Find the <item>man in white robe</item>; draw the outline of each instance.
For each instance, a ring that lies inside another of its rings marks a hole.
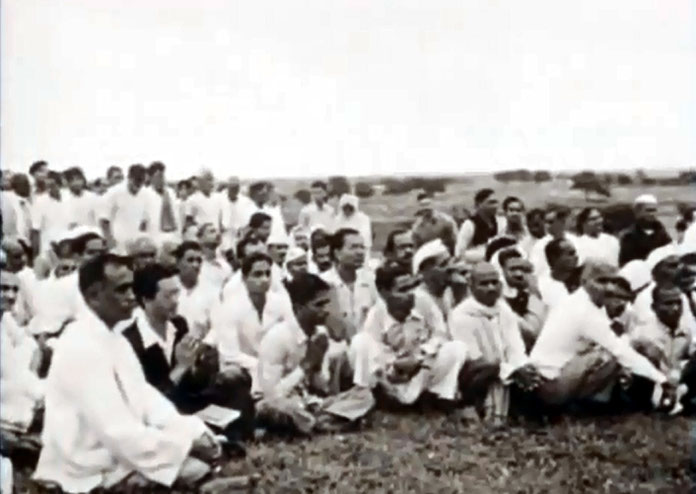
[[[57,345],[46,385],[46,407],[42,450],[34,476],[35,480],[57,484],[63,492],[87,492],[100,487],[107,488],[128,484],[135,476],[168,487],[178,480],[192,488],[210,470],[205,461],[211,461],[221,456],[220,442],[198,418],[179,415],[173,405],[146,381],[136,356],[127,340],[113,330],[117,323],[129,318],[134,305],[132,287],[133,275],[123,259],[105,254],[87,263],[80,269],[79,278],[80,289],[88,306],[68,328]]]
[[[68,215],[71,219],[71,223],[77,226],[85,226],[94,227],[98,226],[100,202],[98,196],[86,189],[86,179],[82,170],[78,167],[72,167],[64,172],[64,177],[68,184],[68,190],[62,196]]]
[[[186,320],[191,334],[198,339],[205,338],[211,327],[211,318],[213,308],[219,300],[219,291],[211,284],[201,280],[201,268],[203,261],[201,246],[195,241],[185,241],[178,248],[176,253],[180,293],[179,297],[178,312]]]
[[[312,199],[310,203],[302,207],[299,215],[298,224],[306,228],[313,229],[311,228],[321,227],[330,234],[333,230],[333,223],[335,219],[335,211],[327,202],[327,184],[322,181],[316,181],[311,184],[311,193]]]
[[[221,197],[213,191],[214,187],[214,177],[210,171],[206,170],[198,176],[198,185],[199,189],[186,200],[185,207],[185,226],[195,225],[199,227],[204,224],[211,223],[218,229],[222,226],[223,208]]]

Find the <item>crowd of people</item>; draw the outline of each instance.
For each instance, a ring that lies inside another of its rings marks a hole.
[[[235,177],[219,184],[208,170],[169,187],[164,163],[109,170],[106,177],[89,183],[80,167],[58,172],[42,161],[32,164],[28,173],[2,174],[2,209],[0,407],[3,474],[30,461],[33,481],[48,489],[71,493],[150,486],[184,486],[193,490],[219,476],[220,464],[244,452],[244,442],[270,435],[302,435],[355,429],[374,408],[433,406],[458,418],[504,427],[510,415],[560,414],[580,409],[652,410],[669,414],[690,413],[696,403],[696,228],[690,217],[679,218],[674,239],[657,217],[658,199],[646,194],[634,198],[635,223],[617,237],[604,231],[603,213],[593,206],[577,211],[558,205],[529,210],[518,196],[499,199],[493,189],[483,189],[460,203],[473,201],[474,213],[460,224],[435,206],[429,193],[420,193],[413,225],[388,232],[383,253],[374,252],[372,223],[353,194],[330,197],[325,181],[311,182],[312,201],[302,208],[296,225],[288,225],[272,184],[262,180],[243,187]]]

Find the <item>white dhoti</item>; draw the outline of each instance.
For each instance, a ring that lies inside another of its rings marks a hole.
[[[387,367],[395,358],[386,348],[367,333],[359,333],[353,338],[349,351],[349,360],[354,372],[354,385],[373,388],[379,384],[388,395],[404,404],[413,404],[426,390],[443,399],[454,400],[457,396],[459,389],[459,373],[467,358],[467,348],[464,343],[457,341],[444,342],[433,357],[425,362],[427,367],[423,368],[407,382],[398,384],[390,382],[386,377]]]

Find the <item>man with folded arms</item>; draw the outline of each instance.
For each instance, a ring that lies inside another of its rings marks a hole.
[[[617,269],[608,264],[591,260],[586,263],[582,276],[582,286],[552,309],[530,354],[530,359],[544,379],[538,390],[538,396],[544,401],[552,405],[560,405],[592,397],[614,383],[623,368],[656,383],[663,395],[663,404],[673,400],[675,389],[667,381],[667,377],[646,358],[634,350],[628,341],[617,336],[610,326],[610,320],[604,308],[606,294],[617,275]]]
[[[178,480],[190,489],[210,471],[209,464],[221,455],[221,444],[200,419],[192,416],[182,416],[164,396],[147,382],[139,362],[128,341],[113,330],[118,323],[129,318],[134,305],[133,274],[125,258],[106,254],[87,262],[79,270],[79,286],[87,306],[59,339],[46,383],[45,412],[43,447],[34,476],[36,480],[57,484],[62,491],[72,493],[87,492],[100,487],[124,489],[148,482],[170,487]]]

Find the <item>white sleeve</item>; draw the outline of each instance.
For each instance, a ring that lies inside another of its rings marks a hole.
[[[301,383],[304,378],[304,372],[299,366],[284,375],[285,371],[284,363],[286,356],[286,349],[287,343],[281,335],[276,331],[271,330],[264,337],[261,342],[259,350],[259,363],[258,365],[261,388],[265,396],[284,397],[291,393],[296,386]]]
[[[481,358],[482,354],[473,333],[476,321],[460,311],[454,310],[450,316],[449,321],[449,329],[452,340],[459,341],[466,344],[469,356],[473,359]]]
[[[666,382],[666,377],[657,369],[652,364],[649,360],[634,350],[627,339],[619,338],[611,329],[608,318],[601,320],[597,317],[592,320],[588,320],[586,324],[581,325],[581,329],[583,336],[590,340],[595,342],[611,353],[618,361],[620,365],[631,370],[635,374],[649,379],[659,384]]]
[[[137,419],[126,403],[122,390],[119,386],[119,379],[110,365],[108,360],[90,348],[83,348],[79,353],[81,368],[91,370],[82,374],[80,379],[74,379],[74,373],[69,375],[65,366],[60,369],[66,373],[52,382],[61,387],[66,397],[72,401],[81,412],[84,420],[98,436],[100,441],[119,462],[129,466],[151,480],[168,486],[172,485],[189,453],[195,438],[183,433],[173,434],[145,424]]]
[[[455,257],[461,257],[464,253],[469,247],[473,238],[474,232],[474,223],[470,220],[466,220],[462,225],[458,234],[456,243],[455,252]]]

